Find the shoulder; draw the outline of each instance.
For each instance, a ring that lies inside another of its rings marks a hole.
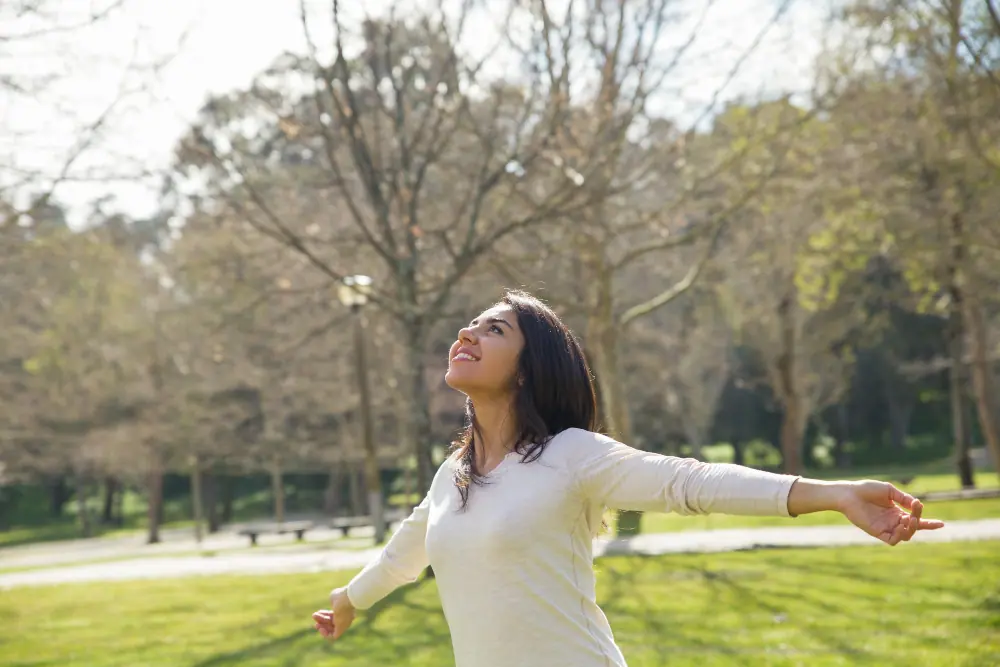
[[[551,452],[553,458],[570,466],[605,454],[613,449],[622,445],[612,438],[606,435],[578,428],[570,428],[559,433],[552,438],[545,449],[547,453]]]
[[[450,481],[458,467],[458,450],[450,452],[437,469],[432,480],[432,487],[442,483]]]
[[[447,456],[437,470],[436,477],[449,476],[457,470],[459,466],[459,450],[452,450]]]

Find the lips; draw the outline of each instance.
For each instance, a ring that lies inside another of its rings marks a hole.
[[[468,348],[462,347],[456,353],[452,358],[452,361],[479,362],[479,357],[475,356]]]

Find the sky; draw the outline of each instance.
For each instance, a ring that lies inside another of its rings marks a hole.
[[[81,130],[105,114],[99,135],[74,164],[70,181],[59,186],[56,199],[69,208],[71,225],[80,226],[93,202],[106,199],[105,207],[139,217],[151,215],[158,207],[156,173],[169,165],[174,146],[209,96],[244,88],[283,51],[304,52],[305,44],[297,0],[125,0],[124,7],[91,27],[25,40],[0,40],[0,75],[13,74],[26,81],[57,72],[54,80],[34,95],[0,94],[0,181],[8,185],[17,173],[36,172],[55,175],[79,141]],[[790,3],[781,21],[770,30],[719,99],[809,89],[812,63],[821,48],[823,19],[829,6],[822,0],[674,0],[678,7],[692,7],[665,36],[669,43],[685,41],[701,11],[706,11],[693,46],[660,101],[664,112],[687,120],[699,115],[727,77],[736,59],[748,49],[782,1]],[[86,11],[99,10],[113,0],[47,0],[53,10],[50,24],[73,25],[86,21]],[[468,25],[466,47],[472,53],[493,42],[496,22],[483,12]],[[40,27],[12,21],[9,12],[0,8],[0,37]],[[315,3],[318,43],[330,42],[321,29],[330,24],[322,15],[331,3]],[[358,11],[378,12],[378,1],[344,2]],[[494,7],[507,0],[491,0],[483,4]]]

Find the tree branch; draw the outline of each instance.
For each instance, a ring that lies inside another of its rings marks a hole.
[[[635,319],[649,314],[680,296],[693,286],[705,266],[713,255],[722,232],[727,223],[727,218],[722,218],[716,223],[711,236],[702,257],[694,264],[683,279],[658,295],[625,311],[618,319],[619,326],[625,327]]]

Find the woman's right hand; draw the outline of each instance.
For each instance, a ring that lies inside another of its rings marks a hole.
[[[347,595],[346,588],[337,588],[332,591],[330,597],[331,609],[317,611],[312,616],[315,623],[315,627],[324,638],[336,640],[349,628],[355,617],[355,609]]]

